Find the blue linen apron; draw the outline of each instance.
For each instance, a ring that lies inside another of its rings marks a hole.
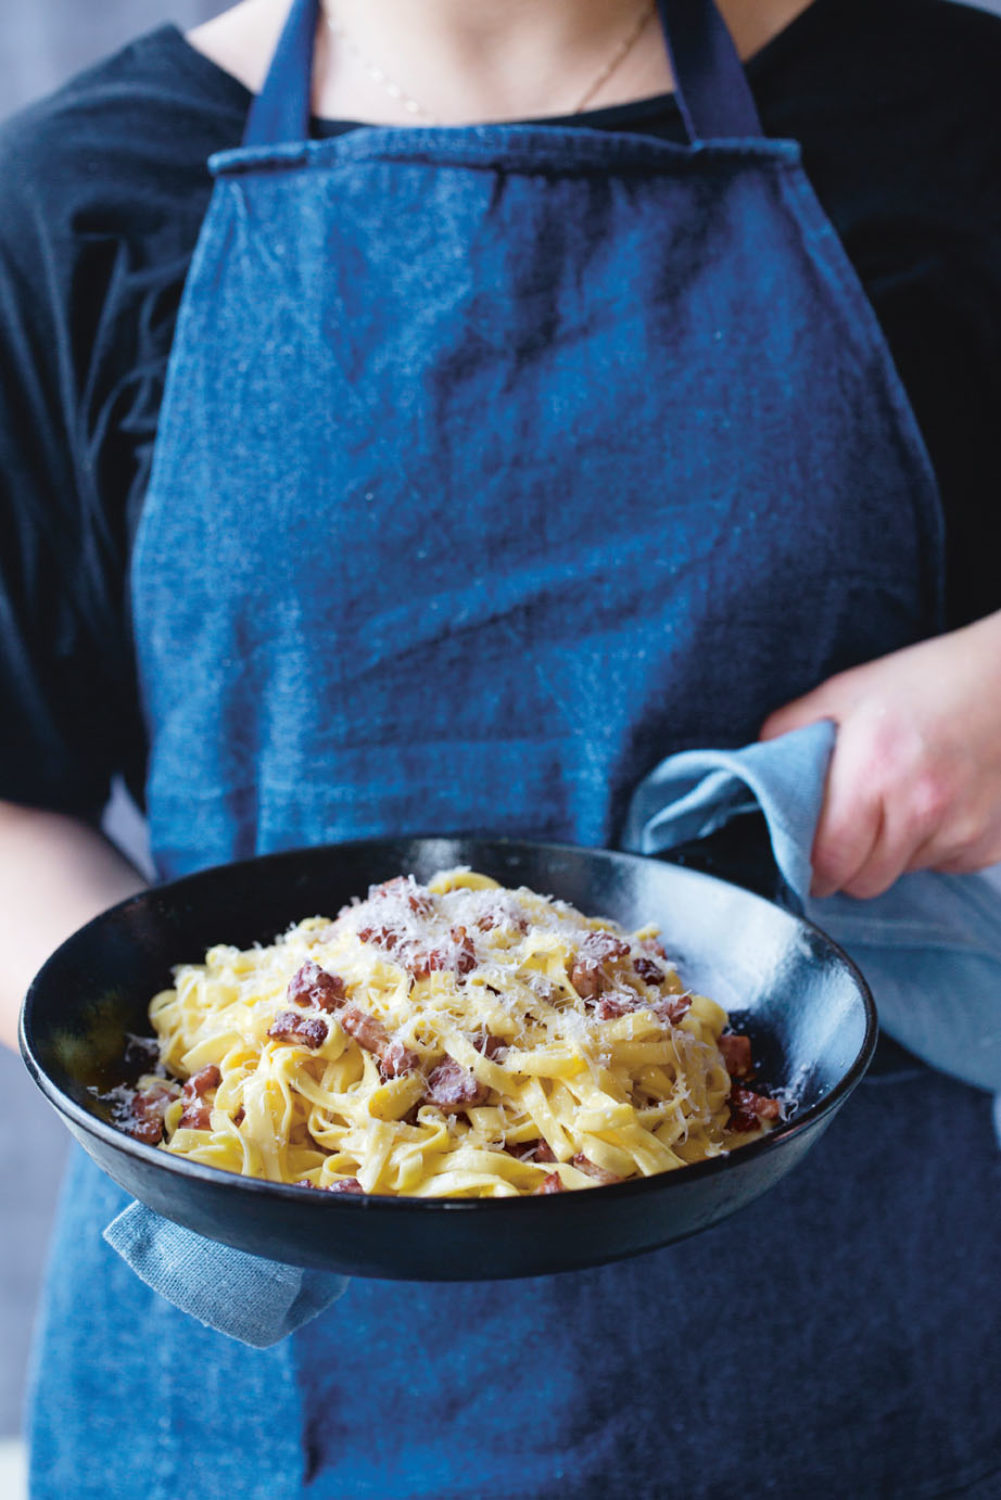
[[[731,42],[709,0],[663,0],[660,9],[691,145],[555,125],[359,130],[326,142],[307,140],[316,0],[296,0],[243,148],[215,159],[216,187],[185,291],[132,574],[136,643],[152,741],[147,810],[163,875],[292,845],[370,835],[474,829],[613,844],[633,785],[672,749],[747,742],[769,710],[839,670],[918,639],[940,627],[942,527],[929,460],[870,306],[803,173],[796,144],[764,140]],[[526,1282],[453,1287],[356,1281],[333,1309],[276,1350],[252,1351],[205,1330],[148,1292],[99,1238],[124,1197],[86,1161],[74,1164],[54,1251],[33,1406],[34,1494],[280,1497],[725,1497],[743,1488],[783,1497],[1001,1495],[998,1162],[985,1098],[908,1061],[873,1075],[803,1170],[736,1219],[685,1244],[617,1266]]]

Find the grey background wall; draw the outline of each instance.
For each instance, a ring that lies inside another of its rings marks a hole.
[[[0,8],[0,117],[6,116],[26,103],[56,87],[61,81],[122,45],[129,39],[168,20],[187,28],[225,9],[228,0],[4,0]]]
[[[0,1203],[3,1253],[0,1257],[0,1441],[18,1430],[31,1321],[45,1254],[45,1246],[66,1145],[63,1129],[33,1089],[18,1060],[0,1049]],[[169,20],[187,28],[224,7],[227,0],[2,0],[0,7],[0,118],[57,86],[59,82],[142,31]],[[985,0],[984,7],[1001,14],[1001,0]]]

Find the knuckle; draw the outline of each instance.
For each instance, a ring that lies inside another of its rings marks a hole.
[[[922,832],[930,833],[940,827],[952,809],[955,795],[951,776],[945,768],[936,766],[926,766],[911,778],[908,799],[910,822]]]
[[[888,716],[876,713],[868,723],[867,769],[871,780],[879,787],[897,785],[902,779],[915,777],[922,760],[923,745],[920,738],[909,726],[901,724]]]

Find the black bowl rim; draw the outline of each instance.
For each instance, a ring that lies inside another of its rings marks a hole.
[[[222,871],[294,862],[304,856],[361,851],[394,843],[449,842],[477,843],[502,849],[615,859],[642,866],[671,864],[669,860],[624,851],[553,842],[494,837],[480,833],[444,833],[437,832],[304,846],[207,867],[168,882],[150,886],[103,911],[68,937],[46,961],[29,986],[19,1017],[18,1038],[23,1061],[39,1089],[64,1118],[106,1145],[135,1159],[140,1166],[160,1168],[181,1178],[287,1202],[325,1204],[336,1213],[470,1213],[501,1215],[530,1202],[542,1205],[550,1195],[468,1199],[377,1194],[311,1194],[306,1198],[302,1186],[249,1177],[186,1159],[138,1141],[93,1116],[58,1087],[35,1056],[30,1040],[31,1007],[48,969],[68,946],[115,914],[164,894],[182,891]],[[599,1187],[603,1196],[621,1201],[647,1193],[675,1190],[713,1176],[741,1162],[761,1158],[811,1130],[823,1118],[836,1112],[864,1075],[872,1059],[879,1034],[877,1010],[868,983],[855,963],[839,944],[809,919],[721,877],[678,865],[687,877],[737,890],[749,900],[774,908],[821,939],[848,971],[862,1000],[866,1024],[856,1059],[826,1096],[756,1140],[719,1156],[680,1168]],[[565,1208],[577,1199],[593,1203],[593,1190],[558,1195],[557,1201]]]

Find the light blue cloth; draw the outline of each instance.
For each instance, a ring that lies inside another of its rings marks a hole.
[[[103,1236],[143,1281],[171,1303],[213,1329],[256,1348],[269,1348],[316,1316],[345,1293],[350,1279],[335,1274],[309,1270],[248,1254],[207,1239],[164,1218],[135,1201],[108,1225]]]
[[[767,820],[777,867],[809,917],[843,947],[858,964],[873,990],[883,1031],[925,1062],[969,1084],[998,1093],[1001,1089],[1001,892],[990,875],[946,875],[928,871],[903,876],[883,896],[862,902],[841,894],[819,901],[809,899],[810,854],[835,734],[834,726],[826,720],[771,741],[752,744],[736,751],[693,750],[669,757],[645,778],[632,797],[623,843],[625,848],[653,856],[715,831],[736,816],[760,809]]]
[[[767,819],[777,868],[808,914],[852,955],[870,982],[885,1032],[927,1063],[978,1087],[1001,1092],[1001,893],[988,876],[944,876],[929,871],[905,876],[884,896],[863,903],[841,895],[817,902],[809,899],[810,853],[834,737],[834,727],[826,720],[775,740],[732,751],[696,750],[672,755],[644,779],[632,799],[623,843],[636,852],[656,855],[713,832],[737,816],[760,809]],[[103,1237],[152,1289],[208,1326],[258,1348],[269,1347],[309,1321],[345,1292],[347,1278],[268,1261],[209,1241],[134,1203],[108,1226]],[[1001,1096],[995,1103],[995,1120],[1001,1139]]]

